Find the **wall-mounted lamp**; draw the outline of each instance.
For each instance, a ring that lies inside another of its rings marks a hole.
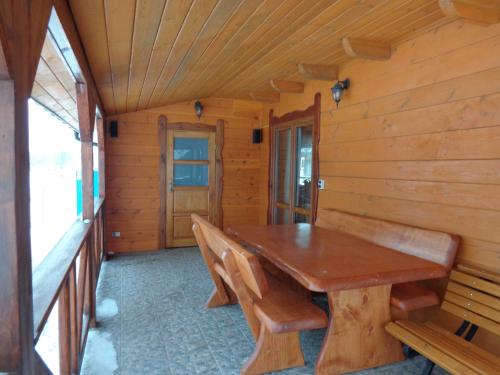
[[[199,119],[200,119],[203,113],[203,110],[204,108],[202,104],[199,100],[197,100],[194,105],[195,113],[198,118]]]
[[[336,102],[337,108],[343,96],[344,91],[348,89],[350,86],[350,81],[348,78],[342,81],[338,81],[331,89],[332,95],[333,100]]]

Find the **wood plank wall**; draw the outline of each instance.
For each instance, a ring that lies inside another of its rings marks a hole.
[[[340,68],[340,79],[351,78],[351,86],[337,111],[329,93],[331,82],[308,81],[304,94],[282,94],[280,103],[264,106],[262,119],[267,122],[269,108],[273,108],[276,115],[306,108],[313,103],[314,92],[322,92],[322,106],[320,156],[320,178],[325,179],[326,189],[319,192],[319,207],[333,208],[364,215],[459,234],[463,240],[457,260],[499,272],[500,264],[500,24],[484,27],[460,21],[455,21],[396,46],[391,60],[383,62],[353,60]],[[266,222],[268,149],[263,148],[261,162],[261,193],[260,222]],[[489,342],[499,347],[498,338]]]
[[[107,151],[106,166],[107,184],[106,188],[107,230],[108,251],[119,252],[154,250],[158,248],[158,215],[159,199],[158,168],[160,147],[158,137],[158,116],[165,115],[169,122],[198,122],[194,114],[194,102],[187,102],[163,107],[113,116],[108,119],[119,120],[119,138],[107,138],[106,143]],[[256,192],[259,188],[260,146],[252,144],[252,129],[260,126],[261,103],[249,101],[211,98],[202,101],[205,113],[199,122],[212,124],[221,119],[225,121],[223,157],[224,183],[222,199],[224,227],[233,224],[250,224],[258,222],[259,196]],[[121,238],[111,238],[111,231],[121,231]]]

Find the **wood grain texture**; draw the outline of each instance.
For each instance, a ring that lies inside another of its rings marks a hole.
[[[429,322],[419,324],[409,321],[398,321],[387,324],[386,329],[389,333],[439,365],[454,374],[470,373],[491,374],[496,373],[500,367],[500,359],[495,352],[489,352],[482,349],[436,324]],[[498,273],[492,278],[479,278],[465,272],[453,270],[450,278],[454,281],[449,283],[445,297],[441,308],[462,319],[478,326],[482,330],[490,331],[496,335],[500,335],[500,313],[498,309],[500,305],[500,291],[498,283]]]
[[[325,292],[360,288],[370,286],[391,284],[444,277],[447,273],[445,268],[439,264],[373,244],[362,239],[337,231],[329,230],[308,224],[290,224],[286,225],[232,226],[227,231],[235,238],[253,248],[282,270],[292,276],[306,288],[312,291]]]
[[[257,223],[259,202],[254,193],[258,190],[260,169],[259,162],[261,145],[251,143],[252,129],[260,126],[261,104],[253,101],[211,98],[202,100],[205,110],[200,121],[194,114],[193,102],[187,102],[149,110],[129,113],[109,118],[119,120],[120,134],[119,138],[106,138],[107,156],[107,192],[110,199],[106,206],[108,249],[113,252],[152,250],[158,249],[158,205],[160,201],[160,194],[158,180],[159,163],[161,150],[158,141],[158,116],[163,115],[168,117],[167,129],[170,125],[184,123],[206,123],[212,125],[216,136],[223,136],[224,146],[221,151],[223,168],[222,172],[223,190],[220,200],[224,214],[218,219],[223,227],[239,223]],[[121,231],[121,238],[111,238],[110,231]],[[217,125],[219,120],[223,120],[224,126]]]
[[[500,37],[500,25],[495,24],[485,27],[461,20],[457,20],[395,46],[390,60],[382,61],[355,60],[340,65],[339,77],[349,77],[354,84],[346,93],[339,110],[335,108],[330,95],[331,82],[306,82],[304,94],[282,94],[280,103],[264,103],[263,114],[264,137],[268,136],[267,115],[272,108],[275,116],[307,108],[316,92],[322,92],[320,159],[320,177],[326,181],[326,188],[320,191],[318,207],[345,211],[351,213],[459,235],[462,239],[456,258],[458,262],[477,267],[491,272],[500,269],[500,241],[494,224],[500,220],[500,202],[495,201],[500,187],[500,156],[496,152],[500,147],[497,97],[500,93],[500,57],[490,52]],[[268,147],[261,147],[260,203],[259,221],[265,224],[268,198],[264,192],[267,187]],[[498,350],[500,343],[497,337],[480,332],[475,339],[477,343],[490,350]],[[457,322],[448,314],[432,313],[431,317],[453,330]],[[430,283],[430,287],[440,294],[444,291],[441,285]]]
[[[303,82],[304,78],[297,73],[297,62],[317,65],[340,64],[350,59],[343,51],[340,39],[345,36],[366,40],[379,39],[388,44],[395,44],[430,27],[449,21],[440,9],[436,0],[372,1],[360,2],[353,0],[330,1],[322,0],[312,3],[300,0],[287,0],[280,2],[261,2],[250,0],[177,0],[173,1],[157,0],[152,1],[140,0],[115,1],[91,0],[85,4],[76,0],[70,0],[70,6],[106,109],[111,114],[122,113],[210,96],[217,96],[248,99],[248,93],[269,90],[269,79],[276,79]]]
[[[330,322],[316,366],[315,374],[341,374],[403,360],[403,356],[400,343],[388,334],[385,330],[385,325],[391,321],[391,315],[389,307],[391,285],[382,285],[367,288],[332,292],[327,293],[331,312]]]

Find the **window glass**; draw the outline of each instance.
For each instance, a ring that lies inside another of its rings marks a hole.
[[[276,198],[277,202],[289,203],[290,196],[289,191],[290,193],[291,153],[291,129],[277,130],[277,148],[276,179]]]
[[[306,127],[298,127],[296,130],[297,143],[296,156],[296,162],[295,201],[295,206],[307,209],[311,209],[311,192],[312,170],[312,126],[308,126]]]
[[[174,139],[174,160],[208,160],[208,138],[182,138],[178,137]]]
[[[99,187],[99,151],[98,146],[97,127],[97,123],[94,128],[93,141],[93,169],[94,185],[94,189],[93,193],[94,199],[98,199],[100,194]]]
[[[174,164],[174,186],[208,186],[208,164]]]
[[[76,139],[74,130],[31,99],[29,105],[29,153],[30,159],[31,229],[32,261],[33,269],[36,268],[78,217],[77,195],[81,195],[81,184],[76,183],[79,178],[81,183],[81,149],[80,142]]]

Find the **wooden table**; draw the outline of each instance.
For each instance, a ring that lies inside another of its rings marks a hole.
[[[339,374],[382,365],[404,359],[400,343],[387,333],[383,327],[391,320],[390,309],[390,298],[391,284],[444,277],[447,273],[444,267],[429,261],[376,245],[345,234],[316,227],[309,224],[295,224],[297,225],[236,226],[227,230],[231,235],[241,242],[251,247],[282,270],[290,275],[306,288],[312,291],[327,293],[330,307],[330,322],[316,366],[316,374]]]

